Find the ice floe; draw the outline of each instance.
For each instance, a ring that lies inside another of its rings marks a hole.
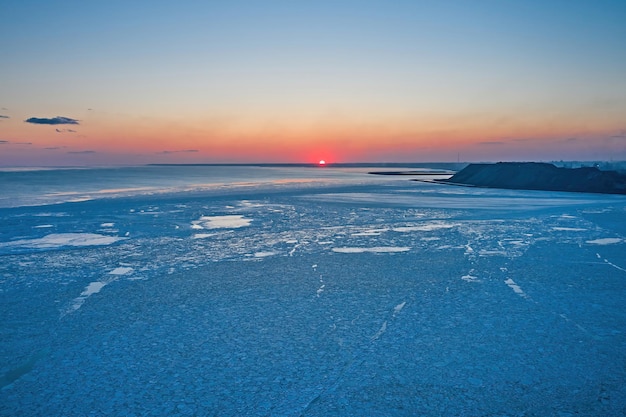
[[[203,239],[217,235],[214,233],[197,233],[199,234],[195,234],[191,237],[194,239]]]
[[[616,244],[622,242],[622,238],[600,238],[592,240],[587,240],[586,242],[587,244],[602,245],[607,245]]]
[[[379,330],[372,336],[371,335],[371,340],[374,341],[378,339],[384,334],[387,329],[387,321],[384,321],[381,326]]]
[[[462,276],[461,279],[467,282],[480,282],[479,278],[476,276],[470,274],[474,271],[469,271],[471,272],[467,274]]]
[[[359,232],[351,234],[351,236],[357,237],[360,236],[378,236],[382,233],[379,231],[362,231],[364,232]]]
[[[398,314],[404,308],[406,304],[406,301],[403,302],[399,304],[394,307],[393,314],[394,316]]]
[[[512,279],[509,278],[504,281],[507,286],[512,289],[515,293],[524,298],[529,298],[527,294],[523,291],[519,285],[515,283]]]
[[[449,229],[453,228],[458,225],[450,223],[434,222],[432,223],[428,223],[419,225],[411,226],[405,226],[392,228],[393,231],[398,232],[404,233],[418,231],[423,231],[425,232],[430,231],[434,231],[444,229]]]
[[[203,216],[198,220],[192,221],[192,229],[205,229],[228,228],[239,228],[249,226],[253,219],[246,218],[242,215],[225,215],[223,216]]]
[[[254,257],[257,258],[263,258],[272,256],[277,254],[276,252],[266,251],[260,251],[262,252],[258,252],[254,253]]]
[[[59,213],[43,212],[41,213],[33,214],[33,216],[38,217],[67,217],[70,215],[67,213],[61,212]]]
[[[109,272],[110,275],[126,275],[131,273],[135,270],[133,268],[129,267],[118,267]]]

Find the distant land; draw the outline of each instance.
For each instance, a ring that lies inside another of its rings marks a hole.
[[[626,175],[616,171],[609,171],[601,170],[594,166],[585,166],[576,168],[558,167],[550,163],[528,162],[501,162],[486,164],[470,164],[448,179],[437,180],[437,182],[459,185],[494,188],[578,192],[616,194],[626,194]]]

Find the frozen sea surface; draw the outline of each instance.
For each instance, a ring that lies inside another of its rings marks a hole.
[[[201,182],[201,169],[189,174],[173,167],[166,185],[140,174],[130,175],[125,192],[101,193],[105,188],[86,170],[75,194],[77,202],[68,202],[56,191],[41,199],[41,188],[20,189],[18,178],[7,175],[21,200],[0,208],[0,416],[359,416],[623,416],[626,412],[626,200],[624,196],[463,188],[408,181],[404,178],[369,176],[360,171],[340,170],[309,171],[280,170],[240,172]]]

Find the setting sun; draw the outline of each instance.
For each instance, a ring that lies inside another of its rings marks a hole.
[[[321,159],[318,163],[318,165],[322,166],[326,165],[326,161],[322,159],[322,161]]]

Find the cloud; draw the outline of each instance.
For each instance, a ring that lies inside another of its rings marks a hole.
[[[52,125],[56,125],[67,124],[78,125],[79,121],[75,119],[59,116],[52,118],[40,118],[32,117],[24,121],[33,124]]]
[[[496,145],[504,145],[505,143],[506,142],[498,141],[483,141],[485,142],[480,142],[479,145],[489,145],[487,146]]]
[[[14,142],[7,140],[0,140],[0,145],[6,144],[21,145],[31,145],[34,143],[30,142]]]
[[[43,149],[48,150],[57,150],[66,148],[66,146],[55,146],[53,147],[46,147]]]
[[[93,150],[85,150],[83,151],[69,151],[66,153],[71,154],[93,154],[97,152]]]
[[[0,119],[8,119],[11,117],[4,115],[0,115]]]
[[[187,150],[181,150],[171,151],[165,150],[167,151],[158,152],[158,154],[165,154],[184,153],[195,153],[199,152],[199,150],[193,149],[189,149]]]
[[[626,130],[624,130],[615,135],[611,136],[612,139],[626,139]]]
[[[58,129],[58,128],[54,130],[58,133],[76,133],[76,130],[68,129]]]

